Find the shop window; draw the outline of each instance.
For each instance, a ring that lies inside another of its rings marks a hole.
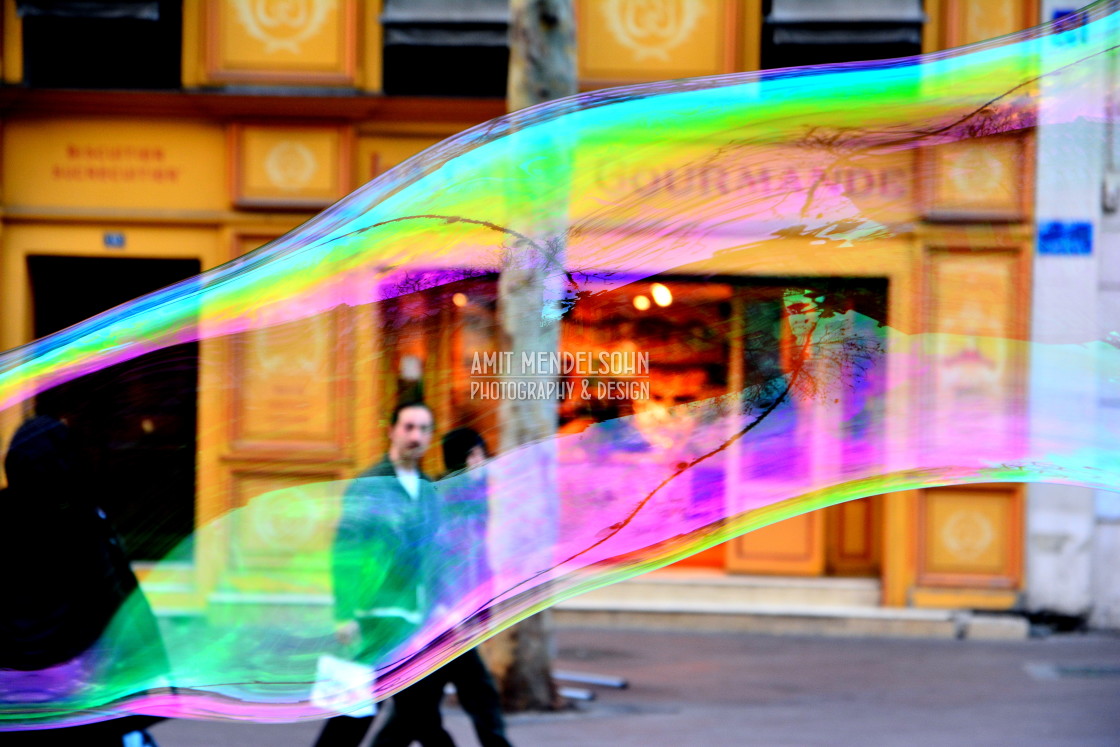
[[[477,375],[477,359],[495,355],[509,346],[503,340],[498,313],[498,274],[475,269],[426,268],[388,276],[380,281],[380,292],[386,298],[377,304],[376,315],[382,349],[381,366],[383,408],[379,415],[387,420],[393,404],[424,400],[433,410],[440,433],[456,427],[472,427],[484,436],[493,451],[500,444],[499,404],[483,387],[497,378]],[[444,470],[438,448],[432,448],[425,457],[424,468],[436,475]]]
[[[650,426],[646,438],[671,438],[674,431],[661,429],[671,407],[681,417],[688,415],[688,406],[736,392],[763,402],[792,372],[806,365],[808,354],[817,356],[812,368],[797,380],[816,397],[827,391],[844,402],[844,415],[856,437],[845,442],[844,458],[854,462],[868,457],[861,451],[874,448],[881,419],[874,409],[881,405],[882,371],[878,365],[878,341],[886,315],[887,282],[872,278],[729,278],[723,283],[664,277],[641,280],[613,289],[599,289],[578,301],[562,329],[561,348],[569,352],[588,351],[596,361],[601,353],[628,353],[648,355],[648,369],[639,380],[648,382],[648,388],[620,387],[594,380],[587,396],[570,396],[561,403],[561,432],[579,432],[592,424],[635,414],[635,427]],[[797,407],[786,407],[775,413],[764,437],[793,438],[797,430],[815,427],[797,420],[802,415]],[[827,318],[831,337],[812,352],[795,342],[806,327],[816,324]],[[762,472],[774,466],[762,460],[755,466]],[[794,453],[789,459],[809,459],[808,453]],[[616,391],[635,393],[632,397],[613,396]],[[604,392],[611,396],[600,399],[594,395]]]
[[[167,89],[181,87],[181,58],[182,4],[172,0],[116,1],[17,0],[17,10],[22,21],[25,83],[38,87]]]
[[[761,44],[761,67],[767,69],[819,64],[895,58],[921,54],[922,26],[926,19],[921,0],[763,0],[764,23]]]
[[[382,22],[384,30],[383,89],[386,94],[477,97],[506,97],[509,57],[508,37],[509,19],[508,0],[385,0]]]

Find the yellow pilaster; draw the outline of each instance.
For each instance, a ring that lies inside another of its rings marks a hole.
[[[739,63],[741,71],[753,71],[759,69],[761,62],[761,54],[760,45],[762,25],[762,0],[740,0],[743,6],[741,11],[742,27],[742,42],[740,48],[740,56]]]
[[[903,491],[883,495],[883,512],[882,573],[881,577],[882,604],[886,606],[907,606],[909,602],[908,594],[914,583],[916,562],[916,509],[917,491]]]
[[[17,14],[15,0],[3,0],[3,13],[2,24],[3,28],[2,77],[3,82],[9,84],[18,84],[22,82],[23,76],[22,23]]]
[[[380,19],[382,11],[382,0],[370,0],[360,6],[364,9],[359,13],[359,50],[358,86],[363,90],[369,92],[380,92],[382,88],[382,65],[383,31]]]
[[[187,88],[197,88],[205,82],[203,63],[203,42],[202,19],[204,9],[201,0],[183,0],[181,67],[182,87]]]

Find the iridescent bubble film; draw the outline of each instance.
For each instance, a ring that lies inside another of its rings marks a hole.
[[[920,218],[913,174],[973,143],[998,155],[1075,124],[1103,127],[1101,101],[1112,84],[1100,72],[1120,41],[1112,2],[1083,10],[1079,25],[1045,26],[985,43],[922,57],[686,80],[593,92],[522,111],[455,136],[386,173],[298,229],[234,261],[0,356],[0,411],[8,434],[35,412],[47,414],[7,445],[9,460],[7,567],[27,569],[13,592],[0,671],[0,729],[85,723],[132,713],[271,721],[321,718],[381,700],[497,632],[558,601],[659,567],[776,521],[846,501],[903,489],[978,482],[1047,481],[1115,489],[1119,478],[1116,424],[1070,415],[1087,387],[1118,387],[1120,356],[1112,340],[1031,341],[1025,318],[996,319],[984,295],[1013,285],[1016,262],[990,269],[973,249],[993,246],[995,231],[960,234],[937,266],[917,267],[911,237]],[[113,412],[64,436],[51,416],[123,389],[140,408],[176,375],[193,387],[200,417],[167,442],[167,479],[129,484],[128,446],[168,432],[156,414],[133,432],[115,429]],[[394,475],[361,472],[382,459],[394,404],[421,395],[436,415],[431,448],[420,465],[434,480],[409,500]],[[97,486],[75,469],[67,450],[92,437],[115,451],[117,483]],[[459,425],[477,429],[492,456],[480,467],[443,462],[440,438]],[[123,533],[149,595],[95,571],[125,564],[115,532]],[[931,283],[955,313],[920,317],[903,301]],[[59,610],[79,603],[82,588],[104,608],[89,614],[95,629],[71,630]],[[146,494],[150,510],[108,524],[115,491]],[[372,686],[356,668],[333,689],[323,669],[338,661],[372,667]],[[53,566],[39,530],[48,521],[62,527]],[[91,568],[88,579],[66,577],[74,566]],[[353,620],[357,635],[338,635]]]

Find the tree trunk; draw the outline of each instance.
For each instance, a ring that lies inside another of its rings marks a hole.
[[[568,194],[548,190],[565,181],[561,172],[558,182],[542,186],[543,198],[532,201],[534,221],[521,230],[535,240],[533,246],[522,243],[512,248],[510,260],[504,265],[499,282],[499,313],[508,351],[519,361],[523,351],[556,351],[559,345],[558,321],[549,313],[557,295],[557,284],[563,281],[556,271],[563,266]],[[539,103],[577,93],[573,0],[511,0],[510,55],[508,109],[512,112]],[[504,707],[510,711],[555,709],[560,702],[551,675],[552,632],[551,614],[547,609],[494,637],[486,646],[488,658],[498,679]],[[557,425],[557,402],[544,400],[503,400],[499,406],[502,425],[501,449],[504,453],[520,445],[554,437]],[[541,463],[531,468],[538,483],[535,497],[545,522],[557,513],[556,464],[554,451]],[[551,545],[545,527],[542,548]],[[547,246],[547,255],[542,255],[541,248]]]
[[[507,98],[508,111],[513,112],[532,105],[576,94],[578,90],[576,70],[575,23],[573,0],[510,0],[511,19],[510,34],[510,65]]]

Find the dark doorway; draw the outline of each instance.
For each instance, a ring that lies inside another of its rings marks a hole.
[[[90,495],[109,515],[123,536],[132,559],[162,559],[174,546],[191,536],[194,526],[198,365],[198,343],[186,343],[159,350],[68,382],[37,396],[36,412],[59,417],[69,425],[79,449]],[[66,328],[113,307],[201,272],[200,264],[197,260],[32,256],[27,259],[33,302],[34,332],[36,339]]]

